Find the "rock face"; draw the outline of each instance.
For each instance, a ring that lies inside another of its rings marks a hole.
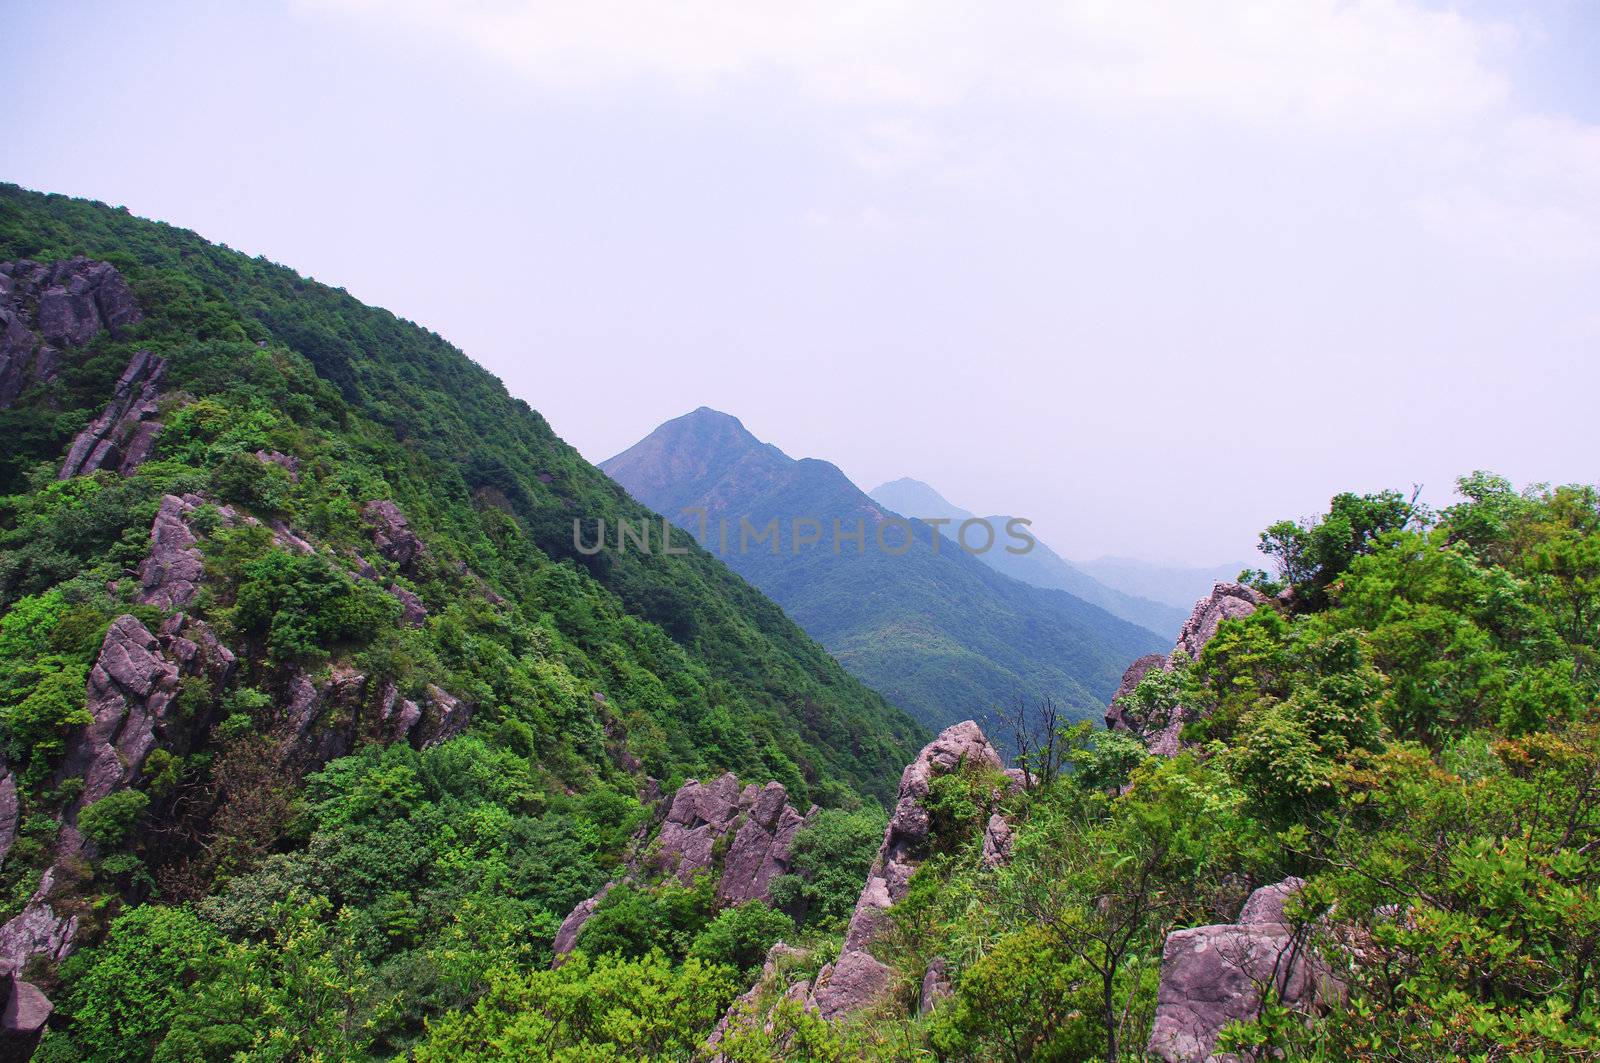
[[[728,773],[706,784],[690,779],[675,794],[657,839],[658,870],[676,874],[686,884],[697,872],[714,868],[718,841],[731,835],[723,859],[717,898],[727,905],[755,899],[766,900],[771,880],[787,871],[793,835],[808,821],[788,803],[786,789],[778,782],[740,787],[735,775]]]
[[[932,779],[970,765],[1002,770],[1003,762],[975,722],[968,720],[945,729],[904,770],[893,815],[850,922],[838,961],[819,972],[810,995],[823,1017],[834,1018],[864,1008],[880,999],[889,982],[889,969],[869,953],[869,947],[881,929],[885,911],[905,896],[911,876],[923,860],[928,846],[929,816],[923,803]]]
[[[111,264],[79,257],[50,263],[23,260],[0,263],[0,410],[9,406],[26,387],[49,380],[60,366],[61,348],[82,346],[103,330],[116,332],[141,320],[142,315],[124,279]]]
[[[553,941],[552,950],[556,957],[564,956],[574,948],[581,930],[612,888],[615,883],[608,883],[593,895],[576,905],[560,925]]]
[[[8,765],[0,757],[0,862],[4,861],[15,841],[19,820],[19,805],[15,778]]]
[[[954,996],[954,989],[948,974],[947,961],[942,957],[935,956],[929,963],[922,979],[919,997],[918,1014],[925,1015],[941,1003]]]
[[[1151,669],[1171,669],[1171,658],[1152,653],[1138,659],[1128,667],[1105,714],[1107,729],[1129,731],[1141,737],[1152,754],[1171,756],[1177,753],[1180,746],[1179,736],[1188,716],[1181,705],[1165,720],[1150,721],[1137,718],[1131,708],[1123,699],[1132,692]],[[1243,584],[1217,581],[1210,595],[1199,601],[1181,630],[1173,652],[1182,654],[1191,660],[1197,659],[1224,620],[1248,615],[1267,601],[1265,596]]]
[[[9,978],[17,976],[32,957],[42,956],[52,962],[58,962],[69,954],[79,925],[78,916],[61,916],[51,907],[50,898],[55,886],[56,867],[52,866],[45,874],[22,912],[0,927],[0,976]]]
[[[391,584],[387,589],[389,594],[396,598],[400,602],[402,609],[402,622],[411,627],[420,627],[428,615],[427,610],[419,596],[397,584]]]
[[[1218,1035],[1229,1023],[1254,1017],[1261,1005],[1263,989],[1273,986],[1281,1002],[1306,1010],[1335,1000],[1341,990],[1323,961],[1306,947],[1284,916],[1284,902],[1305,884],[1296,877],[1256,890],[1245,904],[1238,923],[1197,927],[1169,934],[1164,949],[1157,1010],[1148,1046],[1149,1054],[1167,1063],[1233,1062],[1234,1056],[1214,1054]]]
[[[418,563],[425,554],[425,546],[410,529],[408,520],[392,501],[380,500],[366,503],[362,509],[363,518],[369,526],[375,547],[382,556],[398,565],[401,571],[409,575],[414,574]]]
[[[62,480],[104,469],[114,470],[126,475],[150,457],[163,426],[155,418],[158,412],[159,389],[165,373],[165,361],[146,352],[138,352],[132,357],[116,385],[111,399],[96,419],[76,436],[57,477]]]
[[[1002,867],[1010,862],[1013,843],[1013,830],[1010,824],[1001,813],[997,812],[992,814],[987,822],[982,848],[982,861],[985,866],[992,869]]]
[[[195,536],[188,525],[188,518],[203,502],[199,496],[165,495],[151,529],[151,551],[138,568],[140,583],[138,598],[139,603],[167,608],[177,608],[188,604],[198,590],[203,574],[203,561]]]

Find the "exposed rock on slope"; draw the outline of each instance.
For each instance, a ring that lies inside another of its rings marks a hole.
[[[741,787],[732,772],[704,784],[689,779],[675,794],[657,839],[659,870],[675,874],[686,883],[698,872],[714,868],[716,847],[720,839],[731,836],[723,858],[717,898],[725,904],[735,904],[754,899],[766,899],[771,881],[788,870],[789,850],[795,834],[808,821],[787,803],[786,789],[777,782]]]
[[[1002,760],[974,721],[955,724],[940,733],[903,772],[896,806],[878,855],[869,873],[850,923],[838,961],[820,970],[811,991],[811,998],[824,1017],[833,1018],[864,1008],[880,999],[889,983],[889,969],[868,950],[881,929],[887,909],[905,897],[911,876],[926,855],[930,824],[924,802],[932,779],[970,765],[1002,770]]]
[[[1238,923],[1196,927],[1169,934],[1164,949],[1157,1010],[1147,1050],[1155,1057],[1168,1063],[1232,1062],[1234,1056],[1213,1053],[1220,1033],[1229,1023],[1254,1017],[1261,1005],[1263,991],[1271,987],[1281,1002],[1304,1010],[1336,1000],[1340,989],[1323,960],[1310,950],[1284,915],[1284,905],[1305,883],[1293,877],[1255,891],[1242,909]]]
[[[0,263],[0,409],[8,407],[25,388],[52,378],[60,364],[60,348],[83,345],[103,330],[115,331],[141,321],[142,315],[125,281],[111,264],[79,257],[51,263],[39,263],[27,260]]]
[[[1105,714],[1108,729],[1128,731],[1138,735],[1153,754],[1170,756],[1178,753],[1180,733],[1188,718],[1185,710],[1181,705],[1164,720],[1139,720],[1125,699],[1153,668],[1171,669],[1171,657],[1152,654],[1138,658],[1127,669]],[[1218,581],[1210,595],[1199,601],[1181,630],[1173,652],[1182,654],[1190,660],[1196,659],[1224,620],[1248,615],[1267,601],[1265,596],[1243,584]]]
[[[159,391],[165,372],[165,361],[141,350],[133,356],[115,386],[111,399],[98,417],[77,435],[58,474],[58,479],[65,479],[108,468],[126,475],[149,457],[163,427],[155,418],[158,411]]]
[[[621,879],[625,882],[644,870],[671,875],[688,884],[698,872],[721,870],[716,898],[726,906],[753,900],[769,901],[771,881],[788,871],[793,836],[810,821],[817,809],[803,817],[789,802],[786,789],[779,783],[741,785],[731,772],[705,783],[690,778],[673,795],[654,842],[648,864],[638,860]],[[573,950],[583,926],[616,882],[612,882],[578,905],[565,918],[554,940],[553,951],[558,958]]]

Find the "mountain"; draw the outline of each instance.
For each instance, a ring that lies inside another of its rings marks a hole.
[[[1074,562],[1082,571],[1103,584],[1123,593],[1154,601],[1186,612],[1193,602],[1206,596],[1216,582],[1237,580],[1241,571],[1251,566],[1242,562],[1221,564],[1213,566],[1175,566],[1129,558],[1108,556],[1088,561]]]
[[[707,552],[582,554],[574,545],[574,518],[660,522],[560,439],[542,417],[441,337],[328,286],[115,208],[0,186],[0,633],[0,1055],[23,1058],[45,1028],[50,1059],[394,1058],[407,1055],[430,1020],[473,1003],[503,973],[548,965],[561,917],[612,875],[665,788],[723,773],[778,788],[800,809],[877,809],[926,732],[849,674],[776,606]]]
[[[1064,590],[1123,619],[1169,638],[1176,635],[1188,615],[1188,607],[1178,607],[1124,593],[1094,578],[1038,540],[1026,553],[1014,554],[1004,550],[992,550],[975,555],[1001,573],[1037,587]],[[869,492],[871,497],[900,515],[951,520],[952,524],[943,531],[953,541],[961,521],[976,519],[974,514],[947,501],[932,486],[909,477],[885,483]],[[991,527],[1004,528],[1013,517],[1000,515],[983,518]],[[1191,596],[1191,602],[1204,594]]]
[[[634,496],[698,537],[703,531],[697,509],[705,510],[704,540],[733,568],[776,601],[851,671],[932,729],[969,717],[983,719],[1018,698],[1054,697],[1073,717],[1093,716],[1109,697],[1128,660],[1158,648],[1162,639],[1064,591],[1040,589],[1007,577],[932,534],[929,524],[905,521],[867,496],[829,462],[794,458],[758,439],[729,415],[704,407],[663,424],[643,440],[599,466]],[[758,543],[752,534],[776,520],[773,538]],[[861,530],[861,547],[843,536]],[[815,531],[820,541],[795,543]]]

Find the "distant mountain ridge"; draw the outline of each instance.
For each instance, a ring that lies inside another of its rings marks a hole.
[[[996,570],[1030,585],[1066,591],[1123,619],[1166,637],[1175,636],[1188,615],[1188,607],[1126,593],[1107,582],[1098,579],[1062,557],[1040,540],[1027,553],[1015,554],[1002,550],[990,550],[976,556]],[[943,518],[952,521],[944,533],[954,541],[961,521],[976,519],[976,515],[948,501],[929,484],[907,477],[877,486],[868,495],[900,515],[924,518]],[[981,518],[998,530],[1004,528],[1012,515],[993,515]]]
[[[793,458],[752,435],[736,417],[703,407],[662,425],[634,446],[599,464],[602,469],[639,500],[694,534],[700,531],[699,509],[705,510],[707,548],[769,596],[856,675],[932,729],[966,718],[986,719],[1018,696],[1055,698],[1072,715],[1089,718],[1107,701],[1128,660],[1161,647],[1165,639],[1064,591],[1030,586],[996,571],[946,541],[936,550],[930,525],[907,521],[863,492],[830,462]],[[740,542],[740,518],[758,529],[777,519],[777,542]],[[796,518],[816,521],[823,541],[794,548]],[[832,547],[835,522],[847,535],[859,526],[864,534],[863,548],[846,538],[837,554]],[[893,554],[876,547],[880,530],[891,547],[905,544],[903,522],[914,537],[905,553]],[[728,547],[718,550],[722,521],[729,528]]]

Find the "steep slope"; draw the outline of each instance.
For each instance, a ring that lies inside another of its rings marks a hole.
[[[976,555],[998,571],[1033,586],[1064,590],[1119,617],[1165,637],[1177,634],[1187,613],[1183,610],[1151,599],[1127,594],[1101,582],[1061,556],[1040,540],[1031,550],[1019,555],[1000,550]],[[965,520],[974,519],[976,515],[952,504],[927,484],[909,477],[884,483],[869,493],[872,498],[891,510],[906,516],[949,519],[956,525]],[[1003,528],[1011,518],[1005,514],[983,518],[994,527]],[[954,536],[954,527],[945,528],[946,537]]]
[[[636,445],[600,465],[629,492],[697,536],[703,531],[694,509],[706,510],[705,541],[738,572],[767,593],[853,672],[934,729],[968,717],[987,719],[1019,697],[1054,697],[1071,715],[1092,716],[1110,695],[1128,660],[1159,647],[1161,639],[1065,592],[1035,588],[1008,578],[943,539],[935,546],[928,524],[910,524],[915,543],[908,547],[896,514],[885,511],[828,462],[792,458],[750,434],[736,418],[705,408],[666,423]],[[757,532],[777,520],[775,538],[758,543],[749,530],[741,537],[741,519]],[[794,546],[797,519],[817,522],[801,528],[801,537],[817,530],[819,542]],[[860,546],[844,535],[863,532]],[[1002,551],[1008,540],[1001,536],[993,548]]]
[[[591,514],[660,521],[559,440],[542,418],[441,338],[290,271],[98,204],[0,186],[0,658],[0,1055],[24,1055],[49,1020],[50,1059],[226,1059],[271,1051],[276,1058],[391,1058],[408,1050],[431,1018],[474,1002],[498,972],[546,962],[562,915],[607,879],[661,794],[690,776],[732,771],[749,784],[775,780],[799,807],[892,798],[894,773],[925,735],[911,720],[852,678],[774,605],[707,553],[585,556],[574,547],[573,518]]]

